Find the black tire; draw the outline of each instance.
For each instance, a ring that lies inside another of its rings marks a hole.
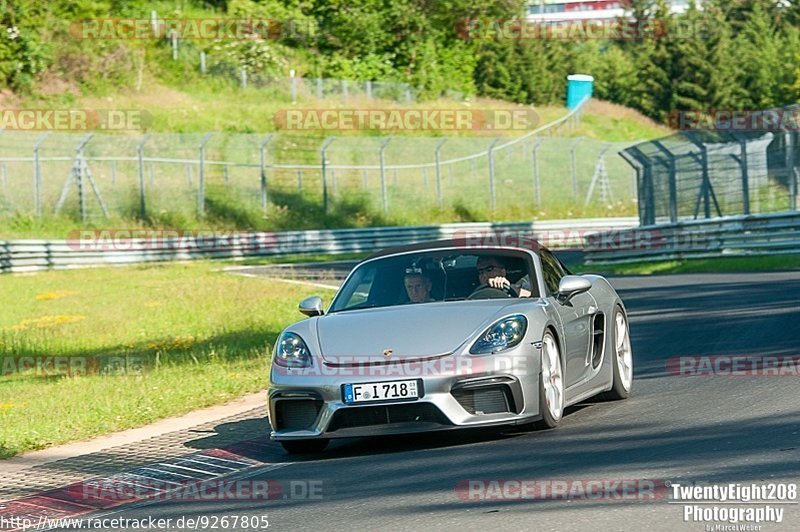
[[[310,454],[322,452],[328,446],[329,440],[325,439],[310,439],[308,440],[299,440],[281,441],[280,443],[287,452],[291,454]]]
[[[539,399],[541,420],[536,423],[536,428],[543,430],[552,429],[558,427],[563,417],[564,394],[563,379],[563,362],[561,358],[560,348],[554,335],[551,330],[546,330],[543,336],[542,343],[542,347],[540,351],[541,365],[538,379],[539,387]],[[557,362],[560,368],[561,380],[561,399],[562,403],[560,415],[554,416],[547,404],[547,400],[545,390],[545,382],[544,359],[547,339],[549,338],[557,350]]]
[[[613,319],[610,325],[610,336],[612,352],[610,353],[612,357],[612,389],[601,396],[605,400],[613,401],[627,399],[630,395],[633,383],[633,378],[632,376],[633,368],[632,352],[630,342],[630,331],[627,317],[621,307],[617,306],[615,309]],[[627,388],[621,374],[618,360],[619,354],[617,346],[617,318],[619,315],[624,322],[626,331],[623,342],[630,353],[630,382]]]

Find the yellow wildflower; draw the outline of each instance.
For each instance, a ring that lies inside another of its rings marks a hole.
[[[54,316],[44,316],[32,319],[25,319],[14,325],[2,327],[1,330],[20,331],[29,328],[49,328],[54,326],[77,322],[86,318],[84,316],[56,315]]]
[[[41,301],[51,300],[58,299],[78,294],[78,291],[70,290],[56,290],[58,291],[53,291],[41,293],[36,296],[36,300]]]

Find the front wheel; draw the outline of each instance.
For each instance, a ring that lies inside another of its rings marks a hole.
[[[631,392],[633,380],[633,368],[632,351],[630,339],[630,333],[627,318],[620,307],[616,307],[615,312],[613,325],[614,331],[612,338],[613,344],[613,352],[612,371],[613,373],[611,390],[603,396],[610,400],[619,400],[628,398]]]
[[[280,443],[287,452],[291,454],[310,454],[322,452],[327,446],[329,442],[327,439],[310,439],[308,440],[295,440],[281,441]]]
[[[564,404],[564,383],[561,359],[558,344],[552,332],[548,330],[544,333],[541,351],[541,365],[539,389],[539,396],[541,416],[539,427],[547,429],[557,427],[562,419]]]

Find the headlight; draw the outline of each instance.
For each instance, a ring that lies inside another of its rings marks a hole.
[[[488,330],[474,343],[470,350],[470,354],[479,354],[496,353],[513,347],[519,344],[522,340],[525,334],[527,326],[527,319],[522,315],[515,315],[503,319],[490,326]]]
[[[300,336],[294,333],[288,332],[282,334],[276,346],[274,361],[278,365],[289,368],[303,368],[311,366],[312,360],[310,352],[307,346]]]

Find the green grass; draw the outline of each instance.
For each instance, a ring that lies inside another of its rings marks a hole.
[[[584,113],[582,122],[579,128],[573,132],[573,136],[584,136],[591,139],[613,142],[624,142],[642,140],[648,140],[662,137],[675,133],[672,130],[647,118],[630,108],[604,101],[592,100],[587,107]]]
[[[632,264],[605,264],[601,263],[583,264],[573,269],[587,273],[594,272],[610,275],[644,275],[667,274],[749,272],[791,270],[800,269],[800,254],[789,254],[785,255],[752,256],[744,257],[726,257],[702,259],[692,259],[669,261],[657,261]]]
[[[321,289],[231,275],[215,271],[220,265],[203,262],[186,265],[150,266],[51,272],[29,275],[0,276],[0,290],[13,305],[0,306],[0,356],[119,357],[141,371],[109,375],[65,376],[41,376],[23,373],[0,376],[0,457],[9,457],[19,453],[126,429],[215,404],[267,387],[269,354],[279,330],[302,317],[296,310],[296,302]]]

